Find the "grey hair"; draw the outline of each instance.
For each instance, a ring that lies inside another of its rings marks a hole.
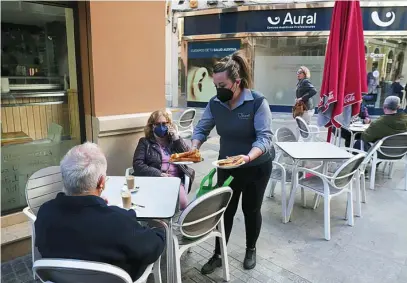
[[[107,166],[106,158],[99,146],[93,143],[87,142],[86,143],[76,146],[69,150],[60,163],[61,171],[66,195],[79,195],[88,193],[96,189],[99,180],[101,176],[106,176]]]
[[[400,98],[397,96],[387,96],[383,104],[383,107],[389,110],[393,111],[397,111],[399,109],[400,105]]]

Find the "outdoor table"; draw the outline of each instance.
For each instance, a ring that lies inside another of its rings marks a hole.
[[[290,218],[293,207],[297,188],[298,178],[298,166],[301,161],[322,161],[323,163],[324,173],[326,173],[328,163],[334,161],[341,161],[349,159],[354,156],[345,150],[330,143],[326,142],[275,142],[276,146],[278,147],[295,161],[293,168],[292,178],[291,191],[287,208],[287,222]],[[356,195],[357,205],[356,212],[359,217],[361,213],[360,196],[360,186],[356,186],[357,190]]]
[[[14,144],[19,144],[28,143],[33,141],[34,140],[25,133],[21,131],[18,132],[15,132],[1,133],[1,146],[9,145]]]
[[[371,125],[369,124],[351,124],[348,129],[351,134],[351,141],[350,146],[353,147],[355,140],[355,135],[358,133],[362,133]]]
[[[172,177],[135,177],[135,186],[139,188],[137,192],[132,193],[132,203],[139,205],[135,209],[138,220],[163,220],[168,225],[164,225],[166,233],[167,259],[167,282],[174,282],[173,267],[173,252],[172,219],[177,211],[179,192],[181,182],[180,178]],[[109,176],[106,183],[102,196],[108,200],[109,205],[114,205],[122,207],[121,189],[126,185],[126,180],[124,176]]]
[[[362,133],[371,125],[369,124],[351,124],[348,128],[344,128],[349,131],[351,135],[350,147],[353,147],[355,141],[355,137],[357,133]],[[337,146],[341,146],[341,130],[343,129],[337,129],[335,135],[338,141],[334,142]]]

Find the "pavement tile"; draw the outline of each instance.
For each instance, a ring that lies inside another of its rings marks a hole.
[[[11,264],[12,263],[3,263],[1,266],[1,274],[3,275],[7,275],[13,272],[13,270]]]

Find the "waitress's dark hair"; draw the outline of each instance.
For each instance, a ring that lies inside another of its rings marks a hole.
[[[226,71],[228,78],[234,82],[238,79],[241,79],[240,87],[241,89],[248,88],[252,88],[251,66],[249,65],[248,61],[245,56],[241,50],[234,52],[231,56],[227,56],[216,62],[213,68],[213,73],[220,73]]]

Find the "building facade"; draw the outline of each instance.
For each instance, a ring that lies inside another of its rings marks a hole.
[[[85,141],[92,141],[99,144],[108,158],[108,175],[124,175],[125,169],[131,166],[134,151],[148,117],[152,111],[165,107],[164,93],[165,89],[165,11],[166,3],[161,1],[106,2],[62,1],[1,1],[2,52],[1,69],[1,200],[2,228],[28,220],[20,214],[25,205],[25,184],[33,172],[45,167],[58,165],[62,156],[72,147]],[[3,259],[7,259],[7,251],[2,248]]]
[[[287,1],[265,1],[260,4],[243,5],[213,1],[219,3],[212,5],[206,5],[193,9],[185,5],[174,8],[179,27],[180,55],[178,70],[180,85],[179,101],[193,107],[204,107],[210,98],[216,93],[211,78],[211,69],[214,59],[227,55],[238,49],[243,49],[251,61],[254,72],[253,76],[255,88],[266,96],[273,112],[290,112],[294,101],[296,85],[296,72],[300,66],[307,66],[311,71],[311,81],[319,90],[322,82],[323,69],[334,2],[312,1],[293,2]],[[373,99],[367,102],[371,114],[379,114],[385,97],[391,94],[391,85],[398,76],[407,74],[407,5],[401,1],[361,2],[364,30],[366,67],[368,75],[367,80]],[[314,97],[316,106],[319,97]],[[174,64],[172,72],[176,72]]]

